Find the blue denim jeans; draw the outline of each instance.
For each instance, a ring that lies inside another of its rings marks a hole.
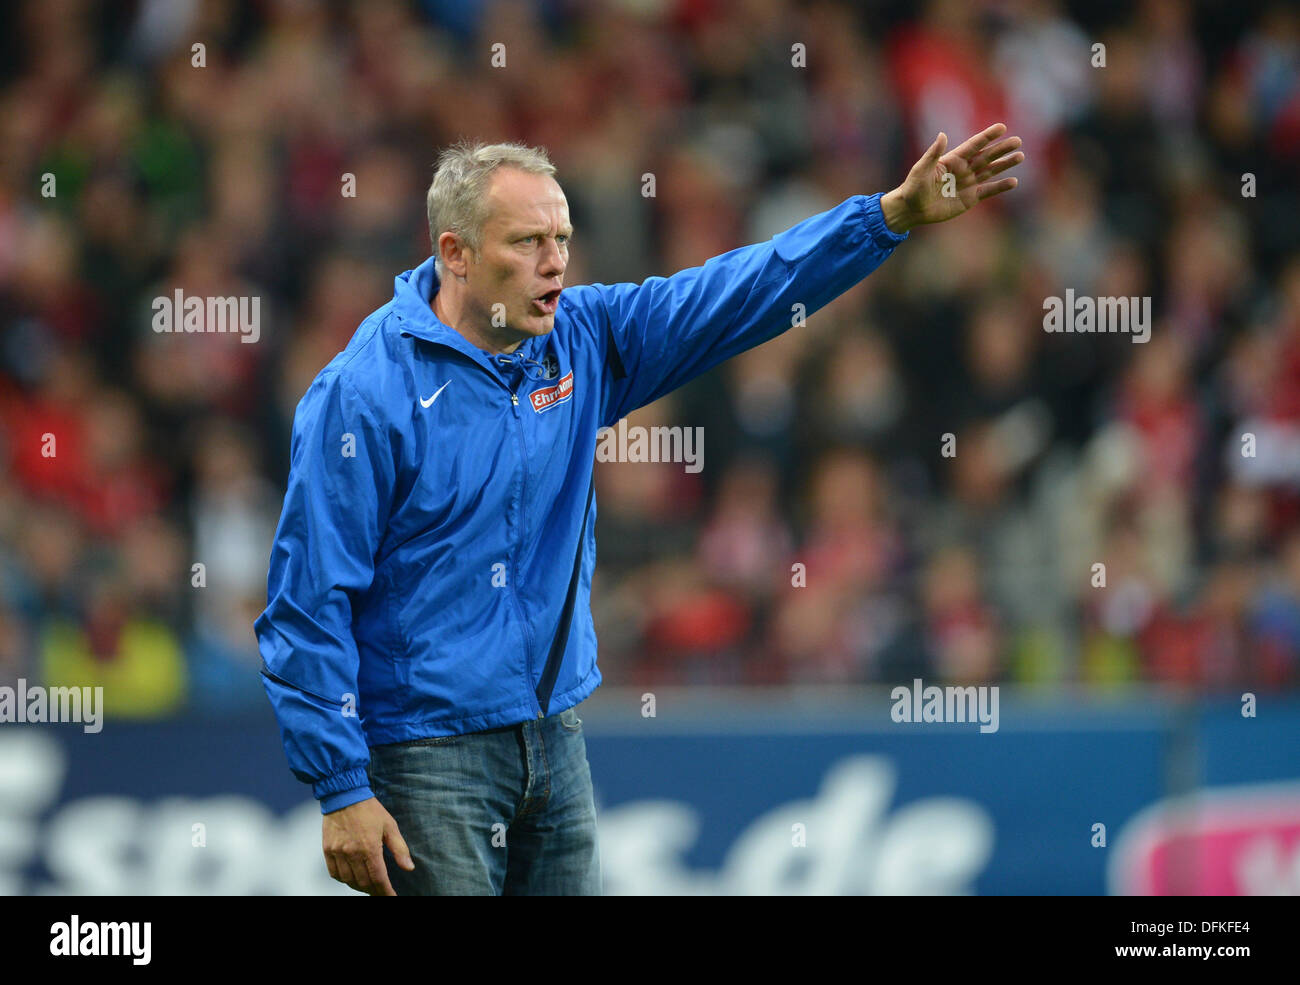
[[[411,873],[399,867],[385,848],[385,864],[395,892],[400,895],[601,895],[601,883],[594,800],[581,720],[573,708],[552,716],[498,729],[372,747],[368,773],[374,795],[395,819],[416,865]]]

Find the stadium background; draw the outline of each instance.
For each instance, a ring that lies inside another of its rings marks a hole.
[[[266,565],[284,483],[292,409],[311,379],[429,249],[423,197],[438,148],[462,136],[543,144],[556,162],[577,231],[566,283],[640,281],[765,238],[852,195],[892,188],[939,128],[956,140],[1001,119],[1026,141],[1019,189],[950,224],[922,228],[872,277],[797,328],[630,417],[628,424],[704,427],[705,469],[634,462],[597,465],[599,565],[592,594],[606,685],[584,706],[595,781],[623,859],[635,856],[639,824],[701,871],[717,865],[759,813],[816,793],[839,764],[874,791],[898,774],[894,809],[962,793],[986,811],[966,828],[978,867],[967,880],[868,882],[855,891],[1105,892],[1137,885],[1103,872],[1116,852],[1089,843],[1095,821],[1117,829],[1164,796],[1236,796],[1255,821],[1161,869],[1166,891],[1300,891],[1300,779],[1300,15],[1288,4],[957,2],[855,4],[744,0],[633,2],[40,2],[7,6],[0,52],[0,681],[104,687],[108,724],[98,737],[64,727],[0,726],[10,836],[0,847],[7,891],[154,891],[146,842],[128,848],[142,815],[176,843],[174,891],[331,891],[319,857],[319,814],[290,811],[307,793],[289,777],[260,680],[252,622],[265,604]],[[267,845],[224,846],[227,869],[188,862],[194,806],[236,800],[302,864],[275,886],[219,881]],[[1002,733],[916,732],[890,723],[883,687],[913,681],[1002,687]],[[262,338],[154,333],[150,302],[179,288],[188,295],[260,297]],[[1152,339],[1043,332],[1043,298],[1082,295],[1153,298]],[[656,855],[614,889],[688,891]],[[694,810],[694,821],[630,808],[650,796]],[[751,798],[731,817],[710,802],[731,784]],[[117,853],[95,883],[67,860]],[[1022,857],[1001,855],[1019,817]],[[1236,711],[1246,691],[1260,702],[1256,720]],[[657,719],[642,717],[643,693],[658,695]],[[791,587],[793,563],[806,565],[807,587]]]

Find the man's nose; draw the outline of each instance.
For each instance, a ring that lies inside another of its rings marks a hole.
[[[556,240],[549,240],[546,244],[540,261],[539,272],[540,276],[557,276],[563,273],[567,266],[567,262]]]

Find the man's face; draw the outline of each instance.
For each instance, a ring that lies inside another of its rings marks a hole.
[[[483,228],[481,250],[469,264],[465,300],[474,320],[489,337],[510,348],[529,337],[551,332],[568,259],[568,244],[572,234],[567,203],[558,183],[551,177],[503,167],[494,172],[488,194],[489,216]]]

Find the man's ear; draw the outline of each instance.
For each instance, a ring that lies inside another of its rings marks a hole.
[[[461,282],[466,282],[468,271],[469,255],[473,252],[457,234],[447,231],[439,237],[438,248],[443,267]]]

